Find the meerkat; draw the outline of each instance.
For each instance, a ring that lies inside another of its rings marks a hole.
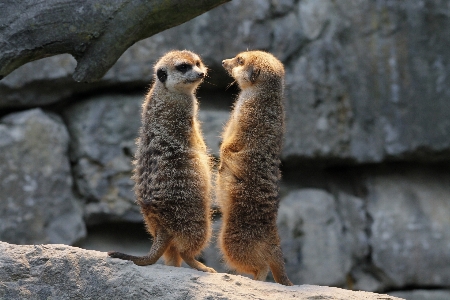
[[[284,107],[283,103],[284,83],[284,68],[282,63],[271,54],[260,51],[248,51],[238,54],[235,58],[223,60],[222,65],[235,80],[241,90],[235,103],[229,120],[224,129],[220,151],[220,161],[216,184],[217,199],[221,209],[223,222],[219,237],[219,245],[228,266],[239,272],[252,274],[256,280],[265,280],[270,268],[276,282],[286,285],[292,285],[286,274],[282,252],[276,223],[279,203],[280,155],[284,130]]]
[[[203,271],[215,273],[215,270],[194,259],[207,244],[211,235],[211,213],[210,209],[211,189],[211,170],[210,159],[201,132],[197,114],[198,105],[195,93],[196,89],[206,76],[207,70],[199,56],[189,51],[183,51],[172,51],[163,56],[156,64],[154,68],[155,73],[154,84],[146,96],[142,109],[142,121],[134,163],[135,194],[148,231],[153,237],[153,243],[147,255],[139,257],[117,252],[107,252],[110,257],[130,260],[140,266],[153,264],[163,255],[166,265],[180,267],[183,259],[190,267]]]

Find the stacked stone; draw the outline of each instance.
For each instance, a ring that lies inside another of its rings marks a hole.
[[[235,0],[198,17],[191,21],[142,41],[130,48],[100,82],[93,84],[78,84],[70,78],[77,63],[68,55],[61,55],[27,64],[0,81],[0,187],[0,240],[16,244],[55,243],[74,244],[86,236],[86,226],[116,222],[142,222],[132,191],[131,166],[140,119],[140,105],[152,79],[152,67],[157,58],[170,49],[188,49],[200,54],[210,69],[210,76],[199,90],[200,114],[204,133],[212,154],[217,155],[222,126],[227,121],[234,88],[226,89],[230,81],[220,66],[221,60],[248,48],[267,50],[282,60],[286,68],[286,133],[282,161],[283,173],[279,225],[289,276],[295,284],[319,284],[374,291],[431,288],[444,289],[450,287],[450,54],[450,12],[446,1],[370,1],[260,0],[251,1]],[[208,264],[221,270],[217,250],[212,242],[204,257]]]

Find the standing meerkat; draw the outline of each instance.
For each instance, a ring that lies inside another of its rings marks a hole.
[[[147,256],[137,257],[118,252],[107,252],[110,257],[133,261],[136,265],[146,265],[153,264],[163,255],[167,265],[180,267],[183,259],[190,267],[207,272],[216,272],[195,259],[195,258],[207,244],[211,235],[211,214],[210,209],[211,187],[211,178],[210,161],[202,135],[197,117],[198,104],[194,92],[206,75],[207,70],[197,54],[186,51],[172,51],[163,56],[156,64],[154,68],[156,75],[154,84],[145,99],[142,109],[142,121],[134,165],[135,193],[148,231],[153,237],[153,243]]]
[[[255,280],[265,280],[270,268],[276,282],[286,285],[292,285],[286,274],[276,222],[279,203],[279,190],[278,183],[281,177],[279,168],[284,128],[284,110],[283,103],[284,81],[284,68],[282,63],[271,54],[260,51],[249,51],[238,54],[235,58],[223,60],[222,65],[237,82],[241,91],[235,103],[230,119],[225,127],[220,152],[220,162],[217,183],[217,197],[222,213],[223,223],[219,237],[219,244],[227,264],[232,268],[240,272],[253,274]]]

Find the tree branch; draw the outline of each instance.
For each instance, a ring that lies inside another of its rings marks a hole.
[[[73,78],[77,81],[88,82],[99,80],[112,66],[123,53],[127,49],[136,42],[169,28],[179,25],[213,8],[230,0],[98,0],[48,0],[44,1],[26,0],[2,0],[0,4],[0,79],[4,77],[25,63],[42,58],[64,53],[70,53],[78,62]]]

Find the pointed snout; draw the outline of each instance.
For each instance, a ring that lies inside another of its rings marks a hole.
[[[206,78],[206,68],[204,69],[205,68],[200,68],[196,66],[194,66],[193,69],[193,71],[195,71],[197,78],[201,78],[202,80],[205,76]]]
[[[224,59],[223,61],[222,59],[222,64],[223,68],[224,68],[229,72],[230,72],[232,64],[231,65],[231,60],[229,59]]]

